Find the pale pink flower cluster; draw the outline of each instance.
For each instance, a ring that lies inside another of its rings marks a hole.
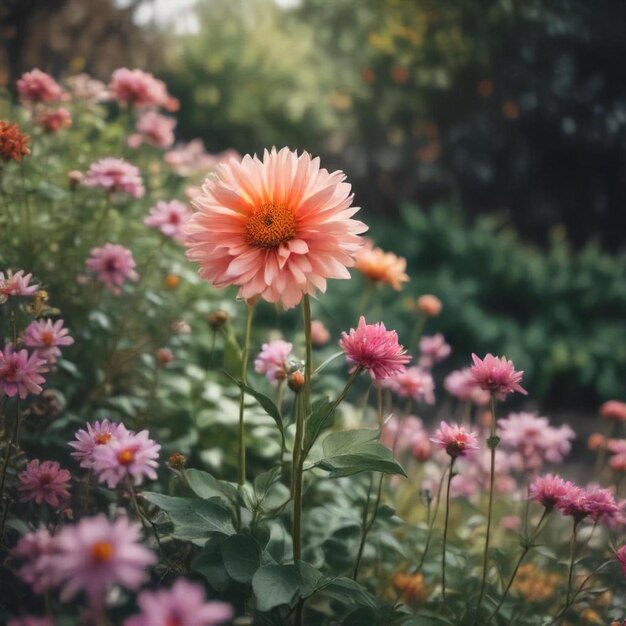
[[[477,433],[468,431],[463,427],[456,424],[449,424],[445,421],[441,421],[439,429],[435,432],[435,436],[430,440],[446,452],[452,459],[469,456],[479,449]]]
[[[282,340],[274,340],[262,345],[261,351],[256,358],[254,364],[256,372],[265,376],[272,385],[276,386],[280,382],[286,379],[289,371],[289,362],[292,354],[293,344]]]
[[[163,149],[169,148],[174,142],[174,129],[177,123],[175,119],[160,114],[154,111],[147,111],[140,116],[136,123],[136,133],[129,136],[127,143],[132,148],[137,148],[146,143],[156,148]]]
[[[400,397],[405,398],[411,398],[416,401],[428,404],[434,404],[435,400],[434,390],[435,386],[433,378],[430,372],[417,366],[413,366],[405,369],[384,381],[384,386],[388,388]]]
[[[205,175],[209,172],[213,171],[220,163],[226,163],[232,159],[237,160],[241,160],[241,155],[233,150],[228,150],[224,152],[216,154],[211,154],[206,151],[204,144],[201,139],[195,139],[185,144],[179,144],[169,151],[164,156],[164,161],[172,170],[177,176],[186,177],[201,173]]]
[[[10,397],[18,396],[24,400],[28,394],[39,395],[42,390],[41,385],[46,381],[42,375],[47,371],[47,364],[45,360],[25,349],[15,351],[11,344],[7,344],[4,349],[0,351],[0,394]]]
[[[617,472],[626,472],[626,439],[611,439],[606,442],[606,449],[611,455],[609,459],[609,464],[612,469]]]
[[[489,392],[481,388],[477,383],[469,367],[460,370],[456,370],[450,373],[445,379],[443,385],[447,391],[461,402],[470,402],[474,404],[482,406],[488,404],[490,399]]]
[[[527,395],[527,392],[519,384],[523,375],[523,371],[516,371],[513,362],[503,357],[496,357],[489,353],[481,360],[476,354],[472,354],[473,364],[471,367],[471,372],[477,384],[483,389],[493,393],[506,395],[510,393],[517,392]]]
[[[186,205],[178,200],[172,200],[168,202],[164,201],[159,201],[150,209],[150,213],[144,220],[144,224],[149,227],[159,229],[165,236],[173,238],[180,242],[184,241],[183,227],[189,218],[191,214]]]
[[[54,536],[43,530],[24,535],[12,552],[12,557],[23,564],[17,573],[20,578],[33,586],[34,591],[39,592],[61,587],[60,599],[64,602],[70,601],[82,591],[92,607],[100,609],[105,606],[108,594],[117,585],[134,591],[146,580],[146,568],[156,562],[156,556],[141,544],[140,525],[129,522],[127,518],[121,517],[111,523],[103,514],[84,519],[74,525],[66,525]]]
[[[155,78],[152,74],[139,69],[119,68],[113,72],[108,88],[112,97],[122,104],[133,106],[137,108],[154,107],[168,107],[170,97],[164,82]]]
[[[141,175],[138,168],[122,159],[111,157],[107,157],[99,160],[91,164],[82,182],[83,186],[94,188],[100,188],[105,190],[109,193],[114,193],[127,194],[134,198],[142,198],[145,192]]]
[[[34,354],[39,357],[46,360],[49,365],[54,364],[61,355],[60,347],[68,346],[73,344],[74,340],[69,334],[68,329],[64,327],[64,322],[61,318],[53,323],[50,319],[45,320],[40,319],[32,321],[24,331],[23,341],[24,345],[32,349]]]
[[[139,278],[139,274],[135,270],[136,265],[131,251],[123,246],[115,244],[107,243],[102,247],[98,247],[91,250],[91,256],[86,262],[85,266],[87,271],[96,275],[97,280],[102,283],[112,292],[117,295],[122,293],[121,288],[127,280],[136,282]]]
[[[321,320],[311,320],[311,339],[314,346],[320,347],[326,344],[330,339],[330,333]]]
[[[144,430],[137,433],[127,430],[123,424],[114,424],[105,420],[101,423],[88,424],[86,430],[79,430],[76,434],[76,440],[69,444],[74,450],[72,456],[77,459],[82,467],[92,469],[100,482],[104,482],[112,489],[128,477],[136,486],[143,482],[144,476],[152,480],[157,478],[158,457],[161,446],[149,438],[148,430]]]
[[[29,72],[24,73],[21,78],[17,81],[17,88],[20,100],[24,105],[29,105],[63,100],[65,96],[59,84],[48,74],[38,69],[34,69]]]
[[[505,418],[497,420],[503,449],[519,456],[521,468],[525,471],[538,471],[546,461],[555,464],[561,463],[571,450],[571,442],[576,436],[574,431],[567,425],[556,427],[550,426],[548,418],[529,413],[511,413]]]
[[[233,607],[229,604],[217,601],[207,602],[203,587],[199,584],[179,578],[169,590],[145,591],[140,594],[137,602],[142,613],[124,621],[124,626],[215,626],[231,620],[234,614]]]
[[[404,347],[399,344],[396,331],[387,331],[383,323],[367,324],[365,318],[361,315],[357,329],[350,329],[349,334],[343,332],[339,345],[345,353],[348,363],[352,366],[351,373],[358,368],[368,372],[373,380],[383,380],[401,373],[410,359]]]
[[[420,339],[419,346],[420,355],[418,363],[420,367],[427,369],[432,368],[435,364],[447,359],[451,352],[451,347],[446,342],[444,337],[440,332],[432,336],[425,336]]]
[[[47,132],[53,133],[63,129],[68,128],[72,125],[72,117],[69,111],[65,108],[62,107],[57,109],[43,111],[37,118],[37,124]]]
[[[0,304],[6,302],[9,297],[22,297],[35,295],[39,290],[39,285],[29,283],[32,279],[32,273],[25,274],[23,270],[15,272],[9,269],[6,274],[0,271]]]
[[[402,418],[393,415],[384,424],[381,436],[381,443],[390,449],[400,452],[405,450],[409,450],[412,456],[419,461],[425,461],[430,457],[431,449],[430,440],[421,419],[413,415],[409,415]]]
[[[70,77],[65,81],[71,92],[72,99],[91,103],[106,101],[110,96],[104,83],[92,77],[86,73],[81,73]]]
[[[46,461],[32,460],[18,476],[19,482],[18,490],[21,502],[35,501],[38,505],[44,502],[55,508],[60,508],[66,503],[70,496],[68,489],[71,478],[70,472],[60,467],[59,463],[52,461]]]

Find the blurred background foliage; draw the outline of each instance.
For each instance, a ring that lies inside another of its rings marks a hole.
[[[626,26],[626,4],[617,0],[528,0],[522,4],[507,0],[332,0],[170,0],[167,18],[159,19],[159,0],[5,0],[0,8],[0,26],[5,49],[0,53],[0,79],[11,89],[20,73],[35,66],[61,76],[83,69],[106,81],[116,66],[140,66],[162,77],[181,102],[177,128],[180,139],[202,138],[211,152],[234,148],[243,153],[286,144],[320,154],[327,166],[345,169],[377,243],[407,257],[412,280],[405,295],[387,294],[385,320],[411,323],[402,298],[429,290],[444,299],[442,326],[463,364],[472,350],[505,352],[528,371],[534,393],[555,404],[593,405],[599,399],[622,395],[626,376],[626,295],[624,241],[626,230],[626,67],[623,62]],[[360,281],[352,281],[355,307],[344,307],[346,320],[337,320],[337,330],[355,321]],[[176,10],[190,18],[181,30]],[[329,297],[346,297],[343,285]]]

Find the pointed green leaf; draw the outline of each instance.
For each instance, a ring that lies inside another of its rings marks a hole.
[[[254,573],[258,570],[261,565],[262,557],[262,551],[261,547],[255,539],[249,535],[238,534],[227,538],[222,545],[222,553],[224,565],[228,573],[232,579],[238,582],[247,584],[251,582]]]

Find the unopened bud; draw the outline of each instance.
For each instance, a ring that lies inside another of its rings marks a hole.
[[[173,361],[174,359],[174,355],[170,349],[166,348],[161,348],[157,350],[156,356],[160,364],[165,365]]]
[[[220,309],[209,313],[208,318],[207,318],[210,325],[215,329],[217,329],[224,325],[228,321],[229,317],[227,312]]]
[[[417,301],[417,309],[424,315],[430,317],[434,317],[440,314],[442,307],[442,303],[440,299],[431,294],[426,294],[419,297]]]
[[[180,277],[178,275],[174,274],[168,274],[165,278],[165,280],[164,280],[166,288],[170,289],[174,289],[178,287],[181,281]]]
[[[74,190],[81,185],[84,179],[84,175],[81,171],[77,170],[73,170],[67,173],[67,178],[70,190]]]
[[[168,460],[170,466],[175,469],[182,469],[185,465],[187,459],[184,455],[179,452],[174,452],[176,453],[171,454]]]
[[[305,375],[299,370],[297,370],[288,376],[288,385],[291,390],[295,393],[299,393],[304,386],[305,382]]]

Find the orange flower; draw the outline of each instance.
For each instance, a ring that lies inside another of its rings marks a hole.
[[[442,308],[442,303],[440,299],[431,294],[424,294],[417,299],[417,310],[425,316],[432,317],[438,316]]]
[[[351,276],[346,268],[354,265],[354,257],[363,245],[359,235],[367,230],[367,225],[351,218],[359,209],[352,206],[351,188],[341,171],[331,173],[320,167],[319,159],[284,148],[279,151],[264,152],[263,159],[247,155],[240,161],[233,159],[218,166],[213,177],[207,179],[200,194],[191,200],[196,211],[185,225],[187,258],[200,264],[200,276],[218,287],[239,285],[239,297],[246,300],[255,297],[282,304],[286,309],[297,305],[305,294],[314,295],[317,290],[324,292],[328,278],[347,279]]]
[[[423,575],[419,573],[412,575],[401,573],[396,573],[393,578],[393,586],[399,591],[403,592],[402,597],[404,601],[413,601],[424,602],[428,597],[428,590],[425,584]]]
[[[27,145],[30,139],[28,135],[21,133],[18,125],[4,121],[0,121],[0,159],[5,161],[14,160],[19,162],[23,156],[30,154],[30,151]]]
[[[400,290],[403,282],[407,282],[409,278],[405,272],[406,266],[406,259],[397,256],[393,253],[389,252],[385,252],[380,248],[374,248],[371,241],[367,241],[364,248],[358,253],[355,259],[355,268],[370,280],[376,283],[386,283],[396,290]]]

